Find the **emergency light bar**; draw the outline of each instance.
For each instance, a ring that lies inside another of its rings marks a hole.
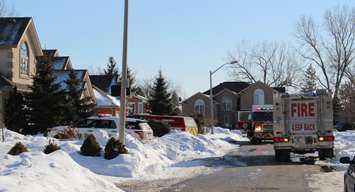
[[[273,111],[273,105],[253,105],[252,108],[252,112],[269,112]]]

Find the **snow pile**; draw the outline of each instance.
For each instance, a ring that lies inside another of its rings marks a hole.
[[[105,182],[102,176],[108,176],[116,178],[164,178],[167,171],[171,173],[182,168],[175,166],[180,162],[190,160],[195,158],[199,158],[223,155],[230,150],[240,147],[231,141],[245,140],[241,135],[241,133],[220,128],[215,128],[215,134],[194,136],[185,132],[174,131],[162,137],[153,139],[150,143],[145,144],[129,134],[126,134],[126,144],[129,154],[120,155],[116,158],[111,160],[106,160],[102,157],[89,157],[80,155],[79,151],[83,141],[78,140],[70,141],[55,141],[61,148],[61,150],[48,155],[42,153],[43,148],[48,142],[48,138],[41,136],[24,136],[10,131],[6,131],[6,143],[0,143],[0,191],[25,191],[29,189],[37,191],[113,191],[120,191],[111,183]],[[20,141],[25,144],[28,148],[30,152],[24,153],[19,156],[15,156],[7,155],[7,153],[14,144]],[[103,150],[109,137],[108,132],[101,130],[97,130],[94,134]],[[19,184],[27,188],[19,188]]]
[[[348,165],[339,163],[339,159],[342,157],[348,156],[352,159],[355,155],[355,131],[337,132],[333,132],[335,137],[334,148],[335,158],[329,160],[323,161],[318,161],[317,164],[324,166],[328,166],[336,169],[332,172],[326,173],[321,173],[312,175],[311,180],[309,184],[313,191],[325,192],[342,191],[344,186],[343,182],[344,174],[345,170],[347,169]]]
[[[91,192],[102,191],[122,191],[113,185],[114,184],[105,180],[99,176],[94,174],[87,169],[79,165],[65,152],[61,150],[55,152],[48,155],[42,153],[43,146],[48,143],[46,138],[38,136],[24,136],[8,131],[7,130],[6,135],[7,142],[0,144],[0,191],[22,192],[33,191],[44,191],[59,192],[64,191],[68,192],[87,191]],[[11,147],[18,141],[23,142],[28,147],[30,152],[23,153],[18,156],[13,156],[6,154]]]
[[[346,131],[344,132],[335,132],[335,153],[337,158],[336,159],[338,162],[341,157],[348,156],[352,158],[355,156],[355,131]]]

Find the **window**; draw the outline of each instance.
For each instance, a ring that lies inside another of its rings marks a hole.
[[[261,89],[256,89],[254,92],[254,104],[257,105],[264,105],[264,91]]]
[[[223,110],[226,112],[232,111],[232,99],[228,97],[224,97],[222,100]]]
[[[195,101],[194,105],[194,109],[195,113],[197,113],[203,115],[205,114],[205,102],[203,100],[199,99]]]
[[[20,47],[20,74],[23,75],[29,75],[29,52],[28,47],[26,43],[22,43]]]
[[[140,114],[144,112],[144,106],[143,102],[139,102],[138,105],[138,113]]]

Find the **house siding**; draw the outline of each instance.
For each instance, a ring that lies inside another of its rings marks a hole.
[[[240,110],[245,111],[250,111],[252,110],[252,106],[254,103],[254,91],[257,89],[262,89],[264,92],[264,104],[273,104],[273,89],[270,87],[262,83],[258,82],[257,82],[246,89],[240,93],[241,100],[240,105]]]

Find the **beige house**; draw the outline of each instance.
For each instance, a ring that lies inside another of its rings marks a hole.
[[[285,88],[281,87],[272,88],[261,82],[258,82],[251,84],[244,82],[224,82],[214,87],[212,91],[213,95],[214,111],[215,117],[214,121],[217,125],[226,127],[235,128],[239,122],[247,121],[252,109],[252,105],[260,105],[273,104],[273,94],[277,94],[285,92]],[[209,91],[202,93],[199,92],[182,102],[182,111],[184,115],[191,115],[195,113],[201,114],[207,119],[211,119],[210,108],[210,100]]]
[[[63,89],[66,89],[64,81],[68,79],[68,69],[72,69],[72,65],[69,56],[59,56],[58,51],[54,49],[50,50],[42,50],[38,35],[32,18],[28,17],[0,17],[0,127],[4,127],[4,105],[10,91],[15,87],[20,91],[24,92],[28,92],[33,82],[33,77],[36,72],[36,65],[43,56],[50,56],[56,78],[56,81],[61,83]],[[82,97],[89,97],[93,98],[93,102],[95,102],[94,92],[90,80],[89,75],[87,70],[74,70],[81,83]]]
[[[43,56],[41,45],[32,19],[28,17],[0,17],[0,126],[4,126],[3,122],[4,106],[5,99],[13,86],[17,87],[19,91],[28,91],[29,87],[32,83],[32,77],[35,73],[36,69],[36,56]]]

